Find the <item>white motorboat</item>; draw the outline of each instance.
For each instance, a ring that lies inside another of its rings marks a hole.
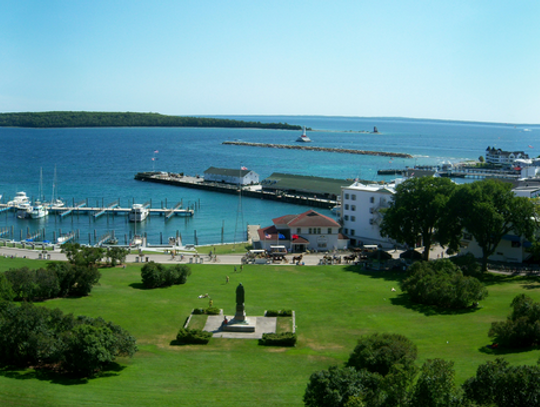
[[[31,213],[33,209],[29,202],[25,202],[19,204],[14,207],[17,208],[17,218],[22,219],[30,218],[31,217]]]
[[[304,125],[303,130],[303,132],[301,136],[296,139],[296,142],[309,142],[313,141],[306,135],[306,129]]]
[[[129,221],[132,222],[141,222],[145,220],[148,216],[149,214],[149,210],[145,205],[139,204],[133,204],[132,208],[129,214]]]
[[[30,217],[34,219],[37,219],[42,218],[48,215],[49,213],[48,209],[42,204],[38,201],[36,201],[33,207],[30,212]]]
[[[17,208],[22,204],[29,204],[29,199],[26,194],[25,192],[17,192],[13,200],[12,200],[8,202],[8,206],[12,206]]]

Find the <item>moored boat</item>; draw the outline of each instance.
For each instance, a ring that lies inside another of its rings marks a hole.
[[[6,205],[11,206],[18,208],[21,204],[27,204],[29,203],[29,199],[26,194],[25,192],[17,192],[13,200],[9,201]]]
[[[36,201],[30,212],[30,217],[34,219],[38,219],[41,218],[46,217],[49,213],[48,209],[42,204],[38,201]]]
[[[129,221],[132,222],[139,222],[143,221],[148,217],[149,213],[149,209],[145,206],[141,204],[133,204],[131,211],[129,213]]]

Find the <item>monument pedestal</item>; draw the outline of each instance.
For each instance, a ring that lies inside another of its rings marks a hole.
[[[246,316],[244,305],[244,303],[236,303],[236,311],[235,315],[233,319],[229,321],[227,325],[223,325],[222,329],[225,331],[238,332],[255,332],[256,324],[256,318],[251,322]]]

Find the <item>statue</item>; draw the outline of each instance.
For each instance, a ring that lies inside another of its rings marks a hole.
[[[236,303],[237,305],[242,304],[245,302],[245,293],[243,285],[240,283],[237,288],[236,291]]]

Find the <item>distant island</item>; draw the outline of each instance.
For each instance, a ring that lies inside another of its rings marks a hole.
[[[109,112],[86,112],[54,111],[52,112],[34,112],[0,113],[0,127],[58,128],[95,127],[189,127],[244,128],[274,129],[287,130],[302,130],[301,126],[284,123],[263,123],[259,122],[197,117],[179,116],[172,116],[155,113]]]

